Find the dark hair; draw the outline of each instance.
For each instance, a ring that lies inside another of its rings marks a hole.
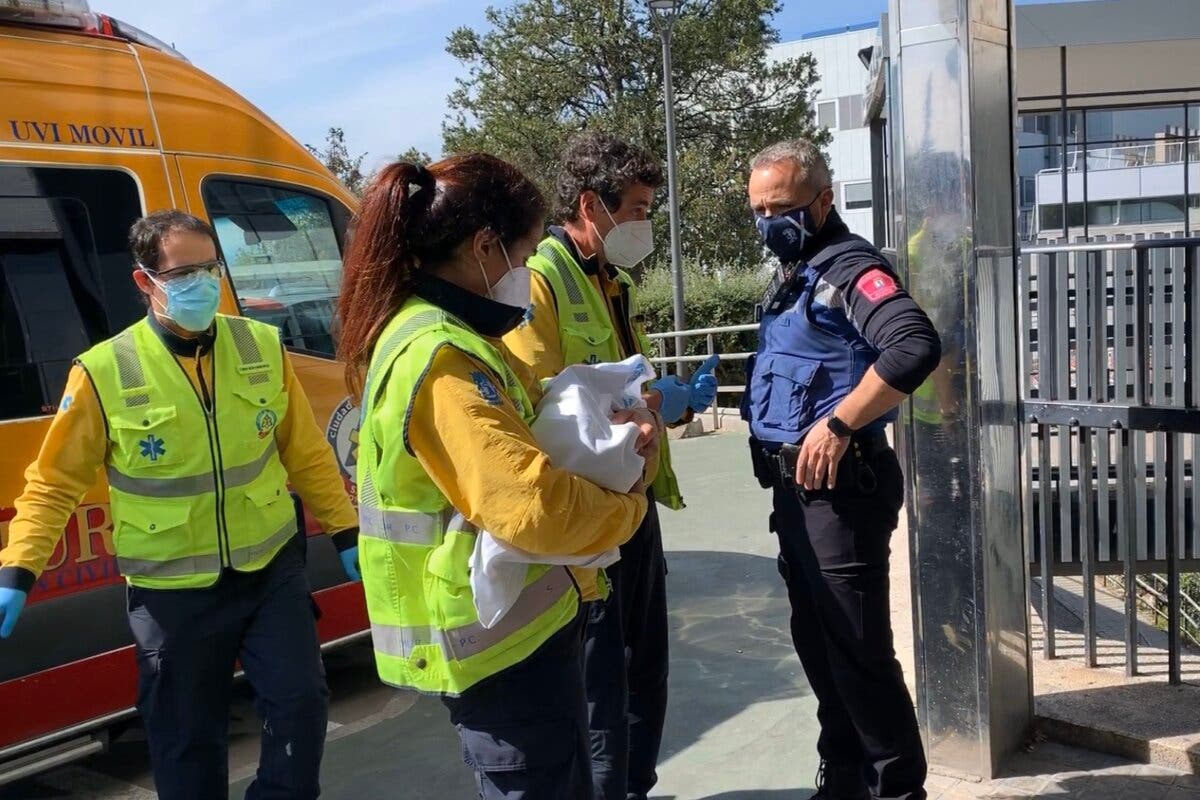
[[[416,274],[437,268],[450,260],[460,244],[482,229],[492,230],[507,247],[543,224],[546,210],[545,200],[537,186],[515,167],[496,157],[484,154],[457,155],[426,167],[400,162],[385,166],[366,189],[345,259],[338,310],[340,329],[338,356],[345,362],[347,384],[355,398],[361,397],[362,379],[380,332],[413,291]]]
[[[176,209],[156,211],[137,220],[130,229],[128,240],[129,249],[134,262],[149,271],[157,271],[162,253],[161,246],[163,238],[170,234],[182,231],[198,233],[209,237],[219,252],[219,244],[214,230],[207,222],[195,216]]]
[[[611,212],[619,209],[623,193],[633,185],[640,184],[656,189],[665,183],[661,163],[646,150],[606,134],[585,132],[572,137],[565,148],[561,160],[562,165],[556,183],[557,207],[555,215],[559,221],[572,221],[578,218],[580,196],[587,191],[595,191]]]

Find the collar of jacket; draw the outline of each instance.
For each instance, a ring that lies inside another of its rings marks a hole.
[[[151,328],[171,353],[178,356],[196,357],[198,346],[201,355],[207,355],[212,349],[216,336],[216,327],[215,323],[206,331],[192,337],[183,337],[167,329],[152,310],[148,310],[147,318]]]
[[[526,310],[503,304],[465,289],[432,274],[419,276],[415,292],[417,296],[441,308],[461,320],[483,336],[491,338],[501,338],[519,325],[525,316]]]
[[[547,233],[562,243],[585,273],[590,276],[599,274],[601,267],[597,255],[587,259],[583,259],[573,240],[562,226],[551,226]],[[605,264],[605,272],[610,279],[616,279],[616,270],[612,266]]]
[[[823,249],[849,233],[849,228],[841,218],[836,209],[831,207],[829,214],[820,230],[806,241],[800,257],[801,262],[809,262]]]

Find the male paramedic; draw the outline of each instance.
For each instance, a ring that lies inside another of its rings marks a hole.
[[[134,282],[150,306],[146,318],[79,356],[69,375],[63,399],[17,503],[7,546],[0,554],[0,634],[8,636],[76,505],[103,466],[109,484],[117,565],[128,582],[128,613],[139,665],[138,708],[144,720],[158,795],[165,800],[214,800],[228,795],[227,730],[234,665],[238,660],[255,692],[262,725],[260,766],[246,798],[316,799],[327,720],[328,695],[315,627],[315,606],[304,572],[304,542],[288,487],[289,482],[334,541],[347,574],[357,580],[357,516],[345,492],[338,468],[274,327],[245,318],[216,315],[224,269],[213,230],[202,220],[179,211],[160,211],[134,223],[130,235]]]
[[[773,144],[754,159],[747,188],[762,240],[781,262],[762,300],[758,351],[748,365],[742,416],[750,423],[750,445],[757,479],[774,493],[770,526],[780,543],[779,569],[789,593],[793,642],[818,701],[819,753],[822,763],[817,797],[826,799],[895,798],[923,800],[926,763],[912,703],[894,653],[889,616],[889,541],[903,503],[903,475],[884,431],[903,399],[921,385],[940,360],[940,340],[928,317],[902,287],[882,253],[865,240],[851,233],[833,206],[830,171],[821,152],[809,142],[798,140]]]
[[[531,305],[528,322],[504,337],[509,351],[541,380],[551,378],[572,364],[615,362],[637,354],[649,354],[651,346],[642,329],[635,287],[627,271],[650,256],[654,242],[648,217],[656,189],[663,183],[662,165],[646,151],[604,134],[584,133],[573,138],[565,149],[557,182],[558,226],[553,226],[528,263],[532,272]],[[621,561],[606,570],[612,588],[605,599],[591,598],[585,643],[584,665],[596,800],[641,800],[657,782],[656,767],[667,703],[668,639],[664,556],[655,500],[675,510],[684,507],[664,440],[661,445],[659,470],[648,491],[649,510],[636,534],[620,548]],[[687,383],[672,375],[653,382],[646,401],[669,425],[708,407],[716,398],[715,360],[702,366]]]

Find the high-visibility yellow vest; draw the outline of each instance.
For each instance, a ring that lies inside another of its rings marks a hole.
[[[529,565],[525,588],[513,608],[490,630],[479,623],[469,580],[469,562],[475,546],[476,529],[458,514],[406,447],[408,414],[421,379],[441,346],[453,345],[487,365],[492,376],[480,376],[482,385],[495,381],[520,410],[527,423],[533,420],[533,408],[527,393],[494,346],[444,310],[416,297],[409,299],[381,333],[368,370],[359,438],[359,557],[379,677],[390,686],[456,696],[479,681],[524,660],[556,632],[575,618],[580,598],[568,570],[559,566]],[[383,390],[405,399],[403,414],[375,415],[374,404]],[[379,447],[384,435],[394,445],[385,451]]]
[[[554,293],[560,329],[560,339],[565,364],[617,362],[622,359],[620,340],[606,302],[563,243],[551,235],[540,244],[537,251],[527,262],[527,267],[547,279]],[[661,444],[659,469],[652,486],[656,500],[671,509],[678,510],[684,507],[677,479],[671,465],[668,441],[664,438]],[[626,290],[630,319],[638,315],[637,292],[631,277],[624,270],[616,269],[616,281]],[[631,325],[639,352],[649,358],[653,345],[640,329]]]
[[[214,584],[224,566],[247,572],[263,569],[298,530],[295,509],[287,487],[287,474],[279,458],[273,430],[285,416],[289,401],[284,386],[283,355],[277,328],[244,318],[217,316],[212,354],[211,408],[207,408],[183,368],[145,319],[80,356],[100,399],[107,423],[109,448],[106,464],[114,526],[116,557],[121,573],[135,586],[164,589],[199,588]]]

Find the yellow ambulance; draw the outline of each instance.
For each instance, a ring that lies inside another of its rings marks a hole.
[[[352,489],[357,415],[346,394],[331,335],[347,225],[356,201],[308,151],[252,104],[150,35],[89,9],[86,0],[0,0],[0,541],[14,513],[13,505],[61,394],[73,357],[132,323],[146,311],[132,284],[126,238],[132,221],[150,211],[175,207],[211,221],[229,269],[221,309],[277,324]],[[0,784],[103,748],[109,726],[133,714],[135,667],[125,610],[125,589],[115,567],[107,489],[100,476],[77,509],[14,635],[0,644]],[[309,538],[309,573],[323,612],[319,625],[323,643],[334,644],[364,633],[367,623],[360,587],[345,583],[332,546],[323,536]]]

